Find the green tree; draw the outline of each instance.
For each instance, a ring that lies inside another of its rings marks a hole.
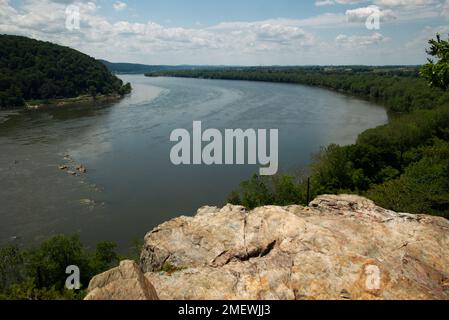
[[[56,236],[44,242],[37,248],[27,252],[27,273],[34,281],[37,287],[49,288],[54,287],[58,290],[64,290],[65,280],[67,276],[65,272],[67,267],[74,264],[80,268],[81,278],[81,282],[86,288],[90,277],[93,273],[89,265],[89,259],[83,250],[83,246],[78,235],[71,236]]]
[[[119,257],[116,252],[116,244],[112,242],[101,242],[97,244],[96,250],[93,261],[92,268],[95,273],[99,270],[106,270],[119,262]]]
[[[56,236],[43,242],[37,247],[26,249],[21,249],[13,247],[0,248],[0,299],[23,299],[30,300],[53,299],[81,299],[92,277],[117,265],[119,258],[115,251],[116,245],[111,242],[99,242],[94,252],[87,251],[82,244],[78,235],[71,236]],[[64,272],[69,265],[79,266],[80,274],[81,290],[70,291],[65,288],[65,281],[68,275]]]
[[[423,77],[428,81],[431,86],[437,87],[446,90],[449,86],[449,42],[441,39],[441,35],[437,34],[436,39],[429,40],[430,48],[426,51],[429,55],[436,59],[436,61],[431,58],[428,59],[428,63],[422,66],[420,72]]]
[[[374,187],[373,189],[369,191],[368,196],[381,206],[401,212],[406,212],[420,214],[437,214],[449,217],[449,162],[447,159],[431,158],[427,157],[410,166],[403,175],[399,178]]]
[[[269,204],[273,202],[273,196],[268,187],[267,182],[265,178],[258,175],[255,175],[249,180],[241,183],[242,195],[242,205],[250,209]]]
[[[349,160],[346,148],[336,145],[331,145],[324,149],[314,157],[312,165],[311,165],[313,181],[316,186],[324,193],[325,192],[337,193],[338,191],[352,186],[352,180],[351,176],[353,168]]]
[[[24,267],[24,261],[23,252],[19,248],[12,246],[8,246],[0,249],[0,292],[4,291],[12,285],[16,283],[21,282],[25,278]]]

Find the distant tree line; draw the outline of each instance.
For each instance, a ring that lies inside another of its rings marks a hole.
[[[123,85],[122,81],[114,75],[100,62],[95,59],[70,48],[18,36],[0,35],[0,108],[17,107],[24,106],[27,100],[45,100],[65,98],[71,98],[83,95],[93,95],[125,94],[131,91],[130,84]]]
[[[127,63],[115,63],[104,60],[97,60],[103,63],[107,67],[109,71],[113,72],[115,74],[142,74],[154,72],[182,70],[208,69],[212,68],[207,66],[182,65],[177,66],[161,65],[150,65]]]

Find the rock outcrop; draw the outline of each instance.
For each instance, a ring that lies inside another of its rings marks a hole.
[[[350,195],[334,196],[328,195],[319,197],[307,207],[296,206],[282,207],[268,206],[249,211],[242,207],[228,205],[221,209],[210,207],[201,208],[195,217],[179,217],[163,224],[146,235],[139,268],[132,277],[122,277],[118,280],[107,273],[94,278],[89,287],[89,298],[110,299],[123,298],[127,299],[148,298],[143,289],[141,283],[153,285],[160,299],[377,299],[449,299],[449,221],[443,218],[392,212],[376,206],[373,202],[361,197]]]

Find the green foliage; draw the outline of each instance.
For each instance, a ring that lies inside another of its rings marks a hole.
[[[125,85],[120,88],[119,93],[121,95],[123,95],[131,93],[132,89],[132,88],[130,83],[126,83]]]
[[[112,242],[104,241],[97,244],[95,253],[91,258],[89,262],[89,266],[94,272],[95,274],[99,273],[95,270],[107,270],[120,261],[120,257],[116,252],[116,244]]]
[[[4,291],[12,285],[22,280],[24,276],[24,259],[23,252],[15,247],[9,246],[0,249],[0,292]]]
[[[449,42],[441,39],[440,35],[437,35],[436,39],[432,39],[429,41],[430,49],[426,51],[429,55],[437,59],[436,63],[433,59],[428,59],[429,63],[422,66],[420,72],[423,77],[427,79],[427,80],[431,86],[440,88],[446,91],[449,86]]]
[[[24,106],[26,100],[44,100],[64,98],[71,98],[87,94],[92,96],[114,94],[125,94],[131,92],[130,84],[123,85],[122,81],[111,73],[103,64],[95,59],[70,48],[18,36],[0,35],[0,108]]]
[[[36,248],[24,249],[13,247],[0,248],[0,299],[23,299],[27,300],[56,299],[82,299],[85,293],[83,289],[87,288],[90,280],[95,275],[103,272],[118,264],[118,257],[115,251],[115,244],[108,242],[99,243],[93,253],[85,249],[78,236],[56,236],[44,242]],[[70,291],[65,288],[65,281],[68,276],[65,272],[69,265],[79,266],[82,287],[80,291]]]
[[[257,175],[254,175],[250,180],[242,182],[241,186],[243,191],[242,201],[242,205],[249,208],[253,208],[264,205],[269,203],[273,203],[274,199],[272,193],[269,189],[268,182],[267,180]]]
[[[183,270],[187,268],[183,267],[178,267],[174,265],[167,261],[167,262],[164,263],[161,270],[162,271],[170,275],[171,275],[176,272],[182,271]]]
[[[118,260],[130,260],[139,261],[142,250],[144,246],[144,239],[140,238],[135,238],[133,239],[132,239],[128,254],[124,255],[120,255],[118,256]]]
[[[301,180],[301,176],[297,177],[290,175],[278,175],[270,177],[255,175],[250,180],[242,182],[239,190],[232,192],[227,202],[232,204],[245,206],[250,209],[267,205],[275,205],[284,206],[306,202],[306,192],[304,188],[305,183]]]
[[[370,198],[374,200],[380,205],[398,211],[420,214],[420,213],[440,215],[449,217],[449,159],[430,158],[426,157],[408,167],[403,175],[399,178],[374,187],[368,194]]]
[[[336,145],[331,145],[324,149],[318,154],[316,155],[311,167],[313,180],[321,190],[328,190],[332,193],[337,192],[347,186],[352,186],[352,178],[353,168],[351,163],[348,158],[347,149]]]
[[[10,287],[8,293],[6,294],[0,292],[0,300],[82,300],[86,294],[84,290],[80,290],[76,291],[65,289],[61,291],[54,288],[56,287],[46,288],[38,288],[32,279],[29,278],[24,281],[20,283],[14,284]]]

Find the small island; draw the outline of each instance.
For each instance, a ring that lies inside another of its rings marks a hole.
[[[132,88],[129,83],[125,84],[120,79],[110,72],[102,62],[73,49],[46,42],[36,40],[20,36],[0,35],[0,109],[15,108],[22,108],[39,109],[44,107],[53,106],[57,107],[83,103],[91,103],[101,101],[114,101],[131,92]]]

